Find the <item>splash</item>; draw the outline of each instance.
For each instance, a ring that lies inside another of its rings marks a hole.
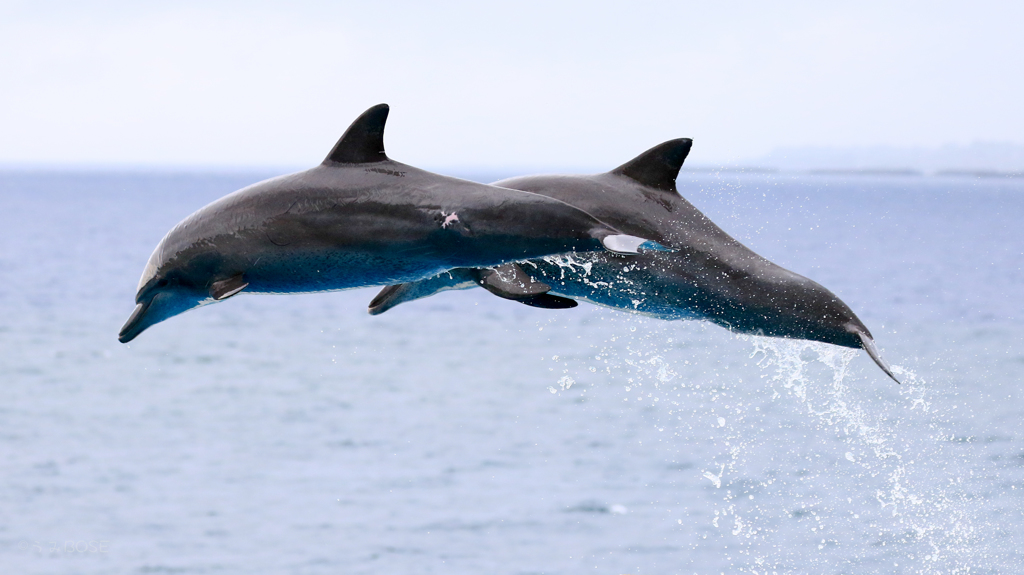
[[[947,435],[941,417],[929,417],[934,411],[926,396],[927,388],[912,371],[897,367],[893,370],[904,377],[905,382],[881,409],[871,409],[861,393],[853,393],[848,384],[850,363],[859,351],[812,342],[750,337],[754,349],[750,356],[766,373],[773,401],[783,396],[794,401],[820,430],[832,430],[849,449],[843,458],[861,467],[868,477],[881,478],[881,484],[870,490],[879,508],[888,518],[869,524],[882,546],[894,545],[892,556],[904,560],[909,573],[969,573],[977,562],[979,534],[971,498],[958,485],[960,477],[955,473],[942,478],[916,467],[918,462],[942,458]],[[915,441],[902,433],[911,420],[906,417],[889,417],[895,410],[917,412],[916,423],[925,422],[933,432]],[[808,373],[816,363],[832,380],[826,386]]]
[[[604,281],[597,281],[591,278],[591,274],[593,266],[593,256],[567,254],[563,255],[548,256],[541,259],[547,263],[556,266],[559,271],[559,279],[562,280],[566,279],[567,275],[574,281],[578,281],[592,288],[606,288],[611,286],[611,283]]]
[[[944,401],[937,403],[932,389],[911,370],[895,367],[905,384],[899,386],[878,375],[875,365],[857,360],[859,351],[813,342],[731,335],[696,324],[667,323],[617,315],[601,319],[619,326],[591,356],[573,361],[563,358],[560,377],[572,379],[576,387],[603,380],[625,393],[621,401],[656,414],[652,422],[681,459],[689,458],[694,466],[678,489],[689,502],[687,520],[695,526],[681,535],[693,551],[729,555],[732,569],[748,573],[841,572],[973,573],[993,563],[986,537],[997,531],[979,511],[977,484],[971,482],[977,466],[955,449],[956,425]],[[680,334],[680,324],[696,332]],[[733,347],[749,345],[747,355]],[[691,500],[694,490],[699,490],[699,501]]]

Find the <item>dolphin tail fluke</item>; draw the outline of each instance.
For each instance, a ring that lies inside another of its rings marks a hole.
[[[855,333],[859,336],[863,348],[875,363],[892,379],[899,384],[901,383],[892,372],[891,368],[886,361],[882,358],[874,341],[870,335],[856,329]]]

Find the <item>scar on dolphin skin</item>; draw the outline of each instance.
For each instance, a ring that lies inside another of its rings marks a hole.
[[[369,173],[377,173],[399,177],[405,177],[405,172],[403,171],[392,170],[381,168],[366,168],[365,171]]]
[[[459,219],[455,211],[449,214],[441,210],[441,214],[444,219],[441,224],[441,228],[446,228],[455,223],[459,221]]]

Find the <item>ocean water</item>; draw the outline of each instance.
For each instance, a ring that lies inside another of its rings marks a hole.
[[[584,305],[572,310],[538,310],[495,298],[482,290],[447,293],[372,317],[364,311],[375,289],[300,296],[242,296],[173,318],[123,346],[115,338],[131,309],[138,276],[156,242],[182,217],[217,197],[272,174],[0,173],[0,562],[2,573],[360,574],[364,573],[595,574],[782,573],[1006,573],[1024,570],[1024,392],[1024,183],[1018,180],[682,174],[680,190],[718,224],[767,258],[822,282],[858,312],[905,383],[894,385],[863,353],[817,344],[740,336],[703,323],[658,321]]]

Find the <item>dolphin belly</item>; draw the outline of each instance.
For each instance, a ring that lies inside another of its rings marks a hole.
[[[448,268],[426,259],[399,259],[371,253],[340,253],[325,251],[291,256],[260,263],[246,271],[245,276],[249,284],[246,289],[246,293],[284,294],[313,293],[354,289],[362,287],[416,280],[434,275]]]
[[[552,286],[551,294],[586,301],[593,304],[665,320],[686,320],[705,319],[703,295],[695,286],[687,283],[665,281],[665,275],[658,272],[657,260],[649,256],[618,257],[595,253],[569,256],[554,256],[524,263],[520,266],[537,281],[542,281]]]

